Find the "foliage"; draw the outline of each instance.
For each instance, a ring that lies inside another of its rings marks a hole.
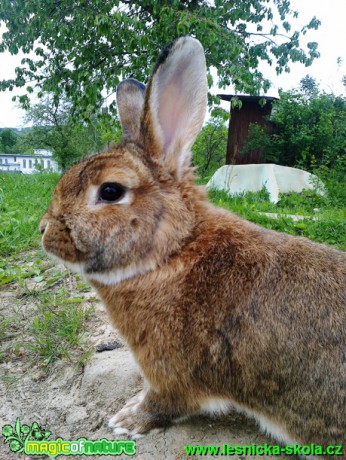
[[[113,117],[108,114],[103,113],[101,117],[93,120],[93,124],[96,128],[99,137],[99,141],[102,147],[107,148],[111,147],[111,145],[118,144],[122,141],[122,129],[120,123],[117,119]]]
[[[60,167],[64,170],[75,162],[88,154],[99,151],[107,143],[109,143],[111,138],[117,138],[119,129],[115,129],[110,117],[104,117],[99,120],[90,119],[88,123],[77,122],[73,117],[73,108],[71,103],[65,98],[61,99],[58,106],[53,105],[52,96],[47,95],[38,103],[27,110],[26,121],[34,124],[33,129],[24,136],[20,144],[22,150],[26,152],[30,151],[34,148],[48,148],[52,150],[54,159],[56,159]]]
[[[220,167],[225,164],[226,153],[228,134],[228,129],[225,125],[225,114],[219,111],[212,117],[202,129],[197,138],[192,148],[193,156],[193,163],[197,168],[197,174],[202,177],[210,176]],[[228,118],[228,114],[226,112],[226,119]]]
[[[313,173],[318,176],[327,187],[328,191],[328,197],[333,207],[342,209],[346,209],[346,178],[345,169],[337,167],[331,169],[324,165],[322,165],[313,169]],[[346,236],[344,237],[345,241],[346,241]]]
[[[8,154],[13,152],[16,147],[19,140],[19,136],[12,130],[8,128],[4,128],[0,133],[0,152],[2,153],[6,153]]]
[[[257,125],[251,125],[247,143],[242,152],[260,149],[267,161],[289,166],[296,166],[311,171],[318,167],[323,165],[346,171],[346,98],[324,93],[319,93],[315,87],[305,87],[305,93],[295,91],[281,92],[280,99],[274,103],[269,127],[261,127]]]
[[[310,97],[311,97],[317,94],[319,90],[319,86],[315,78],[309,75],[307,75],[301,79],[300,84],[300,89],[302,93]]]
[[[64,170],[74,162],[87,154],[98,150],[98,139],[95,131],[91,125],[85,125],[80,123],[76,123],[72,118],[73,114],[73,109],[71,104],[65,98],[61,100],[58,106],[53,105],[52,97],[48,95],[43,98],[40,103],[33,106],[27,111],[26,118],[26,123],[31,122],[34,126],[33,130],[27,134],[25,141],[27,145],[36,146],[43,148],[50,148],[53,152],[53,158],[56,159],[60,167]]]
[[[20,1],[3,0],[0,4],[0,17],[7,29],[0,44],[0,52],[7,51],[15,55],[20,50],[31,55],[22,59],[22,65],[16,68],[16,78],[1,81],[0,86],[2,90],[18,88],[26,90],[19,98],[21,104],[27,108],[30,94],[37,91],[40,98],[45,92],[55,93],[54,105],[62,94],[72,100],[74,108],[82,110],[87,117],[99,111],[104,99],[104,94],[111,95],[122,77],[133,77],[145,82],[157,58],[158,50],[175,38],[186,35],[191,35],[199,39],[205,47],[208,70],[216,66],[220,87],[226,87],[232,82],[239,91],[255,93],[268,90],[270,83],[259,70],[259,61],[265,61],[275,66],[277,73],[288,71],[290,62],[301,62],[309,66],[318,55],[317,43],[309,42],[305,51],[300,46],[301,35],[305,35],[309,29],[317,29],[321,23],[315,17],[299,31],[294,21],[298,18],[298,12],[291,9],[290,0],[275,0],[270,3],[266,0],[216,0],[212,3],[205,0],[97,0],[90,2],[79,0],[50,0]],[[212,85],[212,78],[210,73],[208,82]]]

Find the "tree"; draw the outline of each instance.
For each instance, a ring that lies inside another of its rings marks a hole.
[[[290,0],[274,0],[270,3],[266,0],[216,0],[212,2],[205,0],[53,0],[18,1],[2,0],[0,4],[0,19],[7,27],[0,44],[0,52],[7,51],[15,55],[20,49],[25,53],[35,52],[36,57],[26,57],[17,69],[15,79],[0,81],[0,89],[27,88],[19,100],[24,107],[28,106],[30,92],[38,91],[39,96],[47,92],[54,93],[56,105],[60,96],[65,94],[72,100],[74,108],[84,112],[85,117],[98,111],[106,95],[113,93],[120,79],[124,77],[133,77],[145,82],[157,58],[159,50],[174,38],[189,34],[199,39],[205,47],[208,70],[213,66],[217,69],[220,87],[226,87],[232,82],[238,90],[253,93],[268,90],[270,83],[258,69],[258,65],[261,60],[275,66],[277,72],[288,71],[290,62],[301,62],[309,66],[318,55],[316,42],[308,42],[306,51],[300,48],[299,39],[310,29],[317,29],[320,23],[315,17],[299,31],[293,28],[298,12],[291,10]],[[209,85],[213,83],[209,73]]]
[[[79,159],[91,153],[99,151],[105,143],[101,138],[103,132],[99,127],[99,122],[91,123],[93,122],[86,123],[76,122],[73,118],[73,111],[72,104],[64,98],[57,107],[52,102],[52,97],[48,95],[40,103],[33,106],[27,111],[26,122],[30,122],[34,125],[32,130],[24,136],[21,144],[27,148],[50,148],[53,152],[53,156],[57,161],[60,167],[64,170]]]
[[[346,76],[345,74],[342,78],[342,83],[346,91]]]
[[[14,148],[16,145],[18,141],[18,135],[15,134],[12,129],[6,128],[1,131],[0,136],[0,148],[3,153],[12,153]]]
[[[195,142],[192,149],[193,155],[193,163],[197,168],[198,174],[202,177],[210,176],[220,167],[225,164],[226,151],[228,135],[228,128],[224,125],[229,116],[226,112],[221,109],[213,114],[213,115],[207,123],[202,129]]]
[[[247,143],[244,150],[261,149],[267,161],[289,166],[295,166],[312,171],[317,166],[333,167],[346,173],[346,101],[344,97],[331,94],[314,92],[309,97],[297,91],[289,91],[280,93],[280,99],[274,103],[270,119],[271,125],[269,129],[253,125],[250,130]]]
[[[309,97],[311,97],[319,92],[319,86],[315,78],[313,77],[308,74],[300,80],[300,87],[301,91]]]

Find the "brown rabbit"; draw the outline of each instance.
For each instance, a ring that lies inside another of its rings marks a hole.
[[[225,410],[234,407],[255,417],[263,428],[284,443],[339,445],[346,441],[346,253],[307,240],[264,229],[209,204],[203,189],[195,185],[191,166],[191,147],[204,121],[207,101],[206,69],[203,48],[196,39],[185,37],[175,41],[162,53],[146,88],[135,80],[126,80],[119,85],[117,95],[118,105],[125,141],[108,151],[85,159],[66,172],[57,184],[52,202],[41,223],[44,249],[86,276],[99,293],[115,326],[126,340],[143,372],[148,386],[112,418],[110,423],[117,434],[125,432],[135,436],[202,410]]]

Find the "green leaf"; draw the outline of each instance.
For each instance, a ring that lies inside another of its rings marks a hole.
[[[295,227],[299,229],[305,230],[307,227],[307,225],[303,222],[297,222],[296,224],[295,222]]]
[[[74,297],[72,298],[67,299],[63,302],[66,303],[72,303],[70,304],[77,303],[82,303],[86,300],[83,298]]]
[[[20,420],[19,416],[16,420],[15,429],[19,439],[20,439],[21,431],[21,427]]]

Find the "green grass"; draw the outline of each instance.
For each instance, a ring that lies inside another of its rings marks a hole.
[[[86,307],[83,303],[85,302],[84,298],[76,293],[72,297],[65,289],[61,289],[57,292],[46,291],[41,293],[36,301],[37,312],[28,327],[28,331],[32,338],[31,342],[27,346],[32,352],[35,358],[43,360],[44,364],[49,364],[60,358],[64,357],[71,360],[71,349],[74,349],[82,345],[82,333],[84,329],[86,321],[88,321],[93,313],[93,309],[90,305]]]
[[[0,305],[0,362],[19,359],[23,356],[33,363],[48,365],[61,358],[66,358],[72,361],[82,362],[90,354],[90,345],[84,343],[83,338],[86,323],[92,316],[94,299],[85,300],[83,293],[90,291],[90,287],[73,276],[66,270],[60,268],[44,254],[40,242],[39,221],[50,203],[54,186],[59,178],[58,174],[49,174],[41,173],[30,175],[0,173],[0,288],[16,294],[8,305]]]
[[[248,220],[267,228],[299,236],[303,236],[320,243],[328,244],[346,251],[346,176],[344,172],[335,169],[331,170],[323,166],[313,172],[324,182],[327,192],[324,196],[320,195],[313,191],[305,191],[301,193],[282,194],[278,203],[274,204],[269,201],[269,195],[265,188],[260,193],[248,193],[230,197],[224,191],[209,190],[209,198],[215,205],[223,207]],[[274,213],[281,215],[276,219],[260,215],[259,212]],[[288,215],[298,215],[306,217],[298,222],[293,221]],[[200,178],[197,183],[206,184],[209,178]]]
[[[293,193],[281,196],[280,201],[276,204],[270,202],[268,193],[265,189],[258,193],[247,193],[231,197],[222,191],[210,190],[209,195],[212,202],[216,205],[227,209],[248,220],[273,230],[284,232],[294,235],[306,237],[314,241],[331,245],[341,249],[346,250],[346,208],[339,199],[335,204],[329,195],[321,196],[312,191],[306,191],[301,194]],[[274,213],[281,215],[276,219],[259,214],[259,212]],[[295,221],[288,215],[297,215],[304,216],[303,220]]]
[[[47,208],[52,196],[52,191],[60,175],[49,173],[40,173],[29,175],[9,173],[0,173],[0,255],[7,257],[15,254],[21,251],[39,246],[40,236],[38,228],[39,221]]]
[[[87,302],[77,291],[71,292],[64,288],[53,291],[42,289],[34,290],[22,294],[4,311],[0,306],[0,363],[15,360],[22,356],[31,363],[47,366],[59,359],[65,358],[72,362],[80,364],[89,356],[91,349],[90,344],[83,335],[86,323],[92,318],[94,311],[93,298]]]

